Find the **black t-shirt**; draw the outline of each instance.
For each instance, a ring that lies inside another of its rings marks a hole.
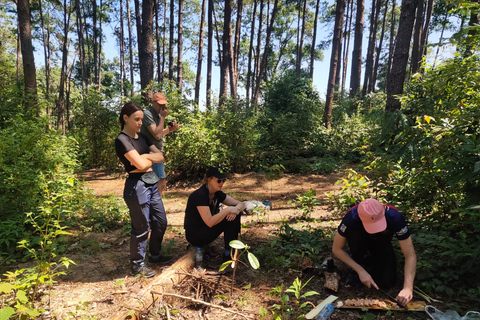
[[[210,210],[213,215],[219,212],[219,205],[225,200],[227,195],[221,191],[217,191],[214,196],[212,203],[210,203],[209,196],[209,192],[206,184],[205,184],[195,191],[189,196],[185,212],[184,227],[185,229],[192,228],[204,227],[208,227],[204,222],[196,206],[206,206],[210,207]]]
[[[145,154],[150,152],[150,147],[152,144],[150,140],[146,136],[141,133],[137,133],[137,139],[131,137],[123,132],[122,132],[115,138],[115,148],[117,155],[124,166],[127,173],[137,168],[128,161],[125,156],[126,153],[132,150],[136,150],[140,155]]]

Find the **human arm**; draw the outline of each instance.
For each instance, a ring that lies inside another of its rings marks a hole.
[[[152,116],[149,117],[150,121],[148,122],[152,123],[147,127],[149,131],[156,140],[160,140],[164,135],[168,134],[170,129],[169,128],[165,128],[165,119],[168,114],[168,109],[167,107],[163,107],[160,111],[159,116],[159,121],[158,126],[155,122],[152,117]]]
[[[399,293],[396,298],[396,299],[400,304],[405,305],[412,300],[413,296],[413,292],[414,280],[416,273],[416,269],[417,259],[413,244],[411,237],[406,238],[408,239],[403,240],[399,240],[400,247],[405,259],[404,268],[404,280],[403,289]]]
[[[342,236],[337,232],[335,235],[332,247],[332,253],[340,260],[352,269],[358,274],[360,280],[366,287],[371,288],[372,286],[378,290],[379,289],[377,285],[374,281],[370,274],[359,264],[344,250],[344,248],[347,242],[347,238]]]
[[[146,159],[149,160],[154,163],[159,163],[164,161],[163,153],[154,145],[152,145],[148,148],[150,148],[150,153],[143,154],[140,156]]]

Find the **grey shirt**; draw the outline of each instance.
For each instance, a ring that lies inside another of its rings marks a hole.
[[[154,110],[152,106],[151,106],[144,110],[144,116],[142,126],[140,132],[146,135],[149,140],[162,152],[163,152],[164,143],[163,138],[163,136],[158,140],[153,137],[153,136],[148,128],[152,125],[158,126],[158,125],[160,121],[160,117],[158,113]]]

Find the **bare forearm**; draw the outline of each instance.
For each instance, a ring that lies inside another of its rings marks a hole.
[[[142,154],[141,157],[147,160],[153,162],[151,163],[156,163],[163,162],[164,160],[163,154],[160,152],[151,152],[147,154]]]
[[[404,272],[404,287],[405,289],[409,289],[413,291],[415,275],[416,275],[416,266],[417,262],[416,255],[412,255],[414,256],[408,257],[405,259]]]

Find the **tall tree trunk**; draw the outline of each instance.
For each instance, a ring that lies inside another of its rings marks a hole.
[[[250,92],[252,81],[252,55],[254,47],[255,24],[256,18],[257,0],[253,0],[253,4],[252,23],[250,31],[250,40],[248,56],[247,69],[246,90],[246,95],[247,105],[250,105]]]
[[[20,27],[18,23],[17,25],[17,39],[16,43],[17,47],[16,54],[16,79],[18,84],[20,84],[21,74],[22,69],[21,64],[22,64],[21,53],[21,42]]]
[[[355,32],[353,48],[352,55],[352,60],[350,82],[350,96],[355,97],[359,94],[362,66],[362,50],[363,36],[364,14],[365,0],[357,0],[356,16],[355,23]],[[354,104],[354,108],[356,109],[356,104]]]
[[[127,93],[125,91],[126,70],[125,55],[125,40],[124,19],[124,15],[123,0],[120,0],[119,7],[120,14],[119,41],[119,48],[120,70],[120,85],[121,95],[126,97]]]
[[[165,77],[165,73],[166,53],[166,41],[167,35],[166,20],[167,12],[167,0],[165,0],[164,3],[163,22],[163,28],[162,47],[162,63],[161,67],[162,77],[162,81]]]
[[[82,90],[85,91],[87,86],[87,60],[85,48],[84,37],[84,30],[83,28],[84,24],[82,20],[82,16],[81,8],[79,0],[75,0],[76,15],[77,35],[79,59],[81,76],[82,86]]]
[[[143,100],[145,103],[149,103],[152,94],[151,89],[145,91],[152,82],[153,80],[153,0],[142,0],[141,24],[137,25],[137,29],[140,29],[140,37],[138,41],[139,62],[140,72],[140,82],[143,95]],[[138,0],[134,1],[138,3]],[[138,12],[136,16],[139,16]]]
[[[133,97],[134,95],[134,67],[133,46],[133,36],[131,18],[131,12],[130,7],[127,0],[126,5],[127,3],[127,13],[128,23],[129,43],[129,61],[130,77],[130,81],[131,87],[130,96]]]
[[[348,3],[347,10],[347,18],[348,22],[346,23],[346,27],[345,31],[344,36],[346,36],[346,43],[344,47],[343,62],[343,68],[341,86],[341,91],[343,92],[345,91],[347,70],[349,56],[350,44],[352,26],[353,16],[353,0],[348,0],[347,5]]]
[[[320,4],[320,0],[316,0],[315,10],[314,21],[313,32],[311,49],[310,58],[310,62],[309,75],[310,79],[313,79],[314,70],[315,54],[316,39],[317,35],[318,17]]]
[[[342,58],[343,43],[344,33],[343,34],[344,26],[344,16],[343,18],[339,36],[340,38],[339,46],[337,50],[337,56],[338,54],[337,61],[337,69],[335,73],[334,86],[334,100],[339,98],[338,97],[339,92],[340,94],[339,87],[340,82],[341,68],[343,59]],[[344,13],[343,13],[345,16],[345,6],[344,9]],[[335,97],[335,93],[337,93],[337,97]],[[344,0],[344,2],[346,1],[348,0]],[[344,7],[346,4],[345,2]]]
[[[17,0],[17,9],[19,29],[23,66],[26,101],[28,101],[28,105],[37,108],[37,95],[36,72],[32,39],[30,16],[29,0]],[[33,114],[37,115],[39,114],[39,110],[34,110]]]
[[[42,33],[42,37],[44,57],[45,69],[45,98],[48,102],[50,98],[50,63],[51,51],[49,46],[50,42],[50,30],[45,28],[45,21],[43,13],[42,0],[39,0],[39,8],[40,18]],[[46,112],[48,119],[50,115],[50,103],[47,103]],[[48,124],[48,128],[51,126]]]
[[[225,2],[223,31],[222,42],[222,49],[223,57],[220,80],[222,84],[220,92],[220,105],[224,105],[227,96],[228,80],[229,72],[231,64],[231,45],[231,37],[232,33],[231,26],[232,4],[232,0],[226,0]]]
[[[208,0],[208,9],[207,7],[208,15],[207,41],[207,70],[206,93],[206,110],[209,111],[211,110],[212,78],[213,54],[213,15],[214,5],[213,0]]]
[[[102,14],[103,6],[103,0],[100,0],[100,17],[99,21],[98,38],[98,74],[97,76],[98,80],[97,85],[98,83],[98,92],[102,91],[101,90],[102,72],[102,37],[103,33],[102,24],[102,20],[103,12]]]
[[[160,5],[158,0],[154,0],[155,19],[155,29],[156,51],[156,59],[157,79],[157,83],[160,84],[162,80],[161,61],[162,55],[161,57],[160,30],[159,22],[160,18],[159,10]]]
[[[395,44],[395,48],[392,60],[392,66],[390,72],[387,76],[387,92],[386,111],[393,111],[401,109],[401,103],[396,96],[403,93],[403,86],[405,78],[406,70],[408,63],[410,43],[415,17],[416,8],[418,4],[418,0],[402,0],[401,11],[398,30]]]
[[[264,53],[263,51],[260,67],[259,69],[260,71],[257,77],[253,101],[256,105],[258,102],[260,89],[260,85],[262,81],[263,77],[263,72],[266,72],[266,67],[269,49],[270,45],[271,35],[273,31],[273,27],[275,20],[276,15],[278,8],[278,0],[275,0],[273,9],[271,14],[270,21],[269,26],[268,24]]]
[[[377,48],[377,52],[375,57],[375,61],[374,70],[372,81],[375,84],[377,82],[377,78],[379,65],[380,55],[382,50],[384,37],[385,33],[386,24],[388,9],[388,0],[386,0],[385,3],[385,9],[383,15],[382,29],[379,41],[379,44]],[[373,87],[371,91],[374,91],[375,87],[374,89]]]
[[[59,93],[57,101],[57,130],[61,129],[64,136],[66,134],[65,115],[65,90],[66,82],[68,71],[68,65],[67,67],[68,59],[68,34],[70,23],[71,9],[67,6],[67,2],[68,1],[64,0],[64,24],[62,48],[62,58],[60,79],[59,88]]]
[[[184,2],[183,0],[179,0],[178,5],[179,6],[178,13],[178,25],[177,54],[177,83],[178,91],[182,93],[183,77],[183,12]]]
[[[231,93],[234,98],[238,97],[237,96],[238,79],[239,77],[238,65],[240,48],[241,24],[243,13],[243,0],[237,0],[237,15],[235,31],[233,51],[232,54],[231,77]]]
[[[174,0],[170,0],[170,22],[169,29],[170,33],[169,44],[169,74],[168,78],[171,82],[173,80],[174,70],[174,25],[175,27],[174,21],[175,11],[174,13],[175,8],[175,4]]]
[[[395,31],[395,27],[396,21],[395,14],[396,0],[392,0],[391,18],[390,25],[390,40],[389,47],[388,60],[387,75],[389,74],[391,69],[393,56],[393,53],[395,49],[395,44],[394,40],[396,36]],[[386,85],[385,87],[385,92],[386,90]]]
[[[195,84],[195,94],[194,99],[196,107],[197,108],[198,108],[200,97],[201,74],[202,69],[203,55],[203,48],[204,34],[205,22],[206,0],[202,0],[202,6],[199,36],[199,43],[197,61],[196,81]]]
[[[345,6],[345,0],[337,0],[336,2],[335,19],[334,32],[333,36],[332,49],[330,64],[330,69],[328,81],[327,86],[327,92],[325,106],[324,116],[323,118],[326,129],[331,129],[331,120],[332,116],[333,102],[335,86],[335,79],[337,70],[337,66],[341,41],[342,41],[342,32],[344,16]]]
[[[375,59],[375,48],[377,31],[378,25],[379,15],[381,0],[373,0],[372,3],[372,15],[370,23],[370,27],[369,40],[366,59],[365,58],[366,63],[364,79],[364,82],[362,90],[362,96],[364,96],[371,91],[372,83],[373,68]]]
[[[97,6],[97,2],[96,0],[92,0],[92,7],[93,33],[92,37],[93,41],[93,61],[94,71],[93,82],[98,85],[98,75],[99,71],[98,60],[98,34],[97,21],[98,11]]]
[[[424,18],[425,0],[418,0],[418,4],[416,13],[416,17],[414,27],[413,39],[411,59],[411,64],[410,71],[411,75],[415,74],[420,68],[422,57],[421,53],[423,50],[421,42],[423,30]]]
[[[255,98],[256,92],[256,84],[260,82],[261,80],[262,79],[258,79],[260,72],[261,47],[262,35],[263,22],[264,0],[260,0],[259,21],[259,23],[257,35],[257,41],[255,61],[254,72],[254,76],[252,82],[254,85],[254,87],[252,91],[252,101],[255,105],[257,102],[258,98],[259,97]]]
[[[296,69],[297,74],[300,74],[302,64],[303,56],[303,47],[305,31],[306,17],[307,2],[306,0],[302,0],[303,2],[302,10],[301,27],[300,37],[299,42],[297,58]]]

